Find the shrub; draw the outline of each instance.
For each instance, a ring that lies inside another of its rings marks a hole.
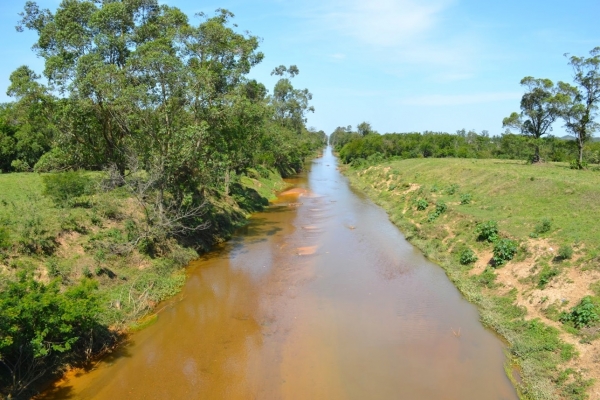
[[[488,267],[479,275],[474,279],[480,284],[484,286],[489,288],[493,288],[495,285],[495,280],[498,276],[495,274],[493,269]]]
[[[420,199],[416,201],[416,207],[418,211],[420,211],[424,210],[429,206],[428,202],[424,199]]]
[[[92,181],[80,172],[73,171],[49,174],[43,176],[44,189],[43,194],[49,197],[59,206],[63,207],[68,206],[70,202],[76,198],[90,193]]]
[[[443,201],[442,203],[441,201],[436,203],[436,211],[435,211],[439,216],[447,210],[447,206]]]
[[[460,195],[460,204],[463,205],[469,204],[472,200],[472,195],[469,193],[465,193]]]
[[[498,229],[497,222],[491,220],[486,222],[481,223],[477,223],[475,232],[477,235],[477,239],[481,241],[485,241],[492,242],[496,241],[498,237]]]
[[[561,314],[560,321],[563,323],[572,323],[575,328],[579,329],[590,325],[590,324],[599,320],[597,306],[592,301],[591,296],[587,296],[582,298],[579,304],[571,309],[570,313],[564,312]]]
[[[18,160],[13,160],[11,163],[11,167],[17,172],[25,172],[30,171],[31,168],[27,162],[17,159]]]
[[[560,247],[557,254],[557,259],[560,260],[564,260],[571,259],[573,255],[573,250],[571,246],[566,244]]]
[[[459,189],[459,185],[455,184],[451,184],[446,190],[446,194],[450,195],[454,195],[458,190]]]
[[[69,156],[59,147],[54,147],[48,152],[43,154],[34,166],[33,168],[34,172],[40,173],[47,172],[58,171],[67,167],[72,164],[69,159]]]
[[[435,211],[434,211],[428,215],[428,222],[432,222],[436,219],[443,213],[447,210],[447,205],[443,202],[439,201],[436,205]]]
[[[471,264],[477,261],[478,259],[475,253],[469,248],[466,248],[461,251],[459,256],[459,260],[462,265],[466,265]]]
[[[48,370],[68,359],[75,353],[83,355],[96,344],[97,334],[102,329],[97,320],[101,305],[94,283],[86,280],[75,286],[63,291],[56,280],[47,285],[35,280],[32,274],[23,273],[19,273],[18,279],[6,281],[4,290],[0,291],[0,330],[2,334],[0,342],[0,357],[5,365],[13,368],[0,368],[0,379],[9,382],[9,391],[15,397]]]
[[[542,270],[539,275],[538,286],[540,289],[544,289],[549,282],[556,276],[558,276],[558,275],[560,271],[558,269],[554,268],[550,268],[546,265]]]
[[[494,246],[493,253],[493,259],[494,265],[499,266],[504,264],[512,259],[516,253],[518,248],[516,242],[512,240],[504,238],[496,241]]]
[[[534,231],[535,234],[541,234],[549,232],[551,229],[552,223],[550,219],[546,218],[544,218],[535,226]]]

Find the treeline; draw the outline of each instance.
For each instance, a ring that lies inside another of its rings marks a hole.
[[[600,163],[600,143],[593,143],[593,134],[600,129],[600,123],[596,120],[600,103],[600,46],[590,50],[590,57],[569,56],[568,63],[573,68],[573,83],[561,82],[555,84],[549,79],[537,79],[527,75],[520,83],[526,90],[520,102],[521,113],[514,112],[501,122],[506,129],[504,134],[492,137],[485,131],[480,134],[470,131],[460,130],[454,135],[442,132],[433,132],[377,135],[368,123],[362,121],[353,132],[352,126],[336,128],[328,140],[339,153],[342,161],[346,163],[369,159],[375,160],[391,157],[409,158],[428,157],[495,158],[528,160],[535,163],[543,160],[569,162],[572,168],[581,169],[592,163]],[[550,135],[553,124],[561,120],[564,128],[573,140],[564,140]],[[512,133],[509,129],[514,129],[518,134]]]
[[[264,196],[279,174],[287,176],[300,171],[306,158],[326,144],[326,133],[306,128],[306,114],[313,111],[310,91],[293,87],[292,80],[299,72],[296,66],[274,68],[272,74],[280,77],[272,91],[247,75],[265,56],[258,50],[260,38],[238,31],[231,12],[219,8],[214,16],[199,14],[196,25],[179,9],[150,0],[126,0],[112,1],[76,0],[61,2],[55,11],[39,8],[35,2],[27,2],[17,29],[37,32],[34,52],[45,61],[44,78],[25,65],[11,73],[8,93],[15,101],[0,105],[0,169],[3,186],[0,207],[0,395],[27,396],[31,384],[69,364],[84,362],[112,344],[116,333],[107,327],[122,326],[147,312],[155,303],[176,292],[184,276],[176,270],[196,254],[194,250],[221,239],[243,212],[265,203]],[[79,242],[64,245],[68,237]],[[44,188],[27,187],[34,182]]]
[[[367,160],[378,161],[392,157],[403,158],[426,158],[430,157],[441,158],[447,157],[466,158],[489,158],[531,160],[538,151],[542,160],[551,161],[570,162],[577,159],[578,154],[577,143],[573,140],[567,140],[550,136],[542,138],[536,142],[524,135],[506,133],[499,136],[491,136],[486,132],[478,133],[473,131],[459,130],[454,134],[439,132],[390,133],[381,135],[373,134],[364,136],[344,128],[339,128],[330,135],[330,143],[339,154],[341,159],[345,163],[361,163]],[[600,163],[600,142],[591,142],[586,144],[584,151],[584,160],[590,163]]]

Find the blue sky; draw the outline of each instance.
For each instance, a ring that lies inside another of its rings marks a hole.
[[[239,28],[262,38],[261,49],[267,57],[250,75],[272,88],[275,80],[269,73],[275,66],[297,64],[301,74],[294,79],[294,86],[311,90],[316,113],[308,115],[308,125],[330,133],[338,126],[356,125],[365,120],[381,133],[431,130],[453,132],[463,128],[500,134],[502,118],[519,109],[519,101],[523,92],[518,82],[525,76],[570,81],[572,73],[563,54],[584,55],[600,44],[600,0],[502,1],[460,0],[307,0],[300,2],[276,0],[243,1],[239,0],[203,1],[169,0],[163,3],[178,7],[189,15],[202,11],[211,14],[216,8],[225,8],[233,12]],[[43,64],[30,49],[36,37],[32,32],[17,33],[14,28],[25,1],[0,0],[0,33],[2,40],[0,48],[0,101],[10,100],[5,94],[10,73],[20,65],[26,64],[41,73]],[[40,0],[40,6],[54,10],[59,5],[59,0]],[[554,134],[563,135],[562,128],[557,124]]]

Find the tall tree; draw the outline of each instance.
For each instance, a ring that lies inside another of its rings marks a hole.
[[[559,86],[561,93],[565,96],[566,100],[562,108],[561,115],[565,122],[565,126],[566,130],[575,136],[578,146],[578,151],[577,168],[583,169],[583,152],[585,144],[590,140],[594,132],[600,128],[600,124],[594,120],[597,115],[598,105],[600,98],[600,47],[596,47],[590,51],[590,57],[581,57],[571,56],[568,63],[572,66],[574,73],[574,86],[563,82],[559,82]]]
[[[559,105],[563,96],[557,96],[556,89],[552,81],[548,79],[537,79],[529,76],[522,79],[520,84],[527,89],[520,102],[521,114],[514,112],[508,117],[503,119],[503,127],[508,127],[517,129],[521,133],[534,139],[535,152],[532,162],[540,162],[539,146],[538,142],[540,137],[552,131],[552,125],[556,120],[560,113],[560,109]]]
[[[289,128],[300,134],[306,122],[306,114],[309,112],[314,112],[314,107],[309,105],[309,101],[312,100],[312,94],[306,89],[295,89],[292,84],[290,79],[299,74],[299,69],[294,64],[288,68],[282,65],[273,70],[271,74],[283,77],[275,85],[273,94],[271,98],[271,103],[275,111],[275,120],[281,125]]]
[[[369,134],[374,133],[374,131],[369,123],[365,121],[357,125],[357,130],[360,135],[365,136]]]

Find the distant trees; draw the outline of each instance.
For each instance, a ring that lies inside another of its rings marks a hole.
[[[532,161],[539,163],[540,159],[538,139],[552,130],[552,125],[560,114],[560,105],[562,97],[557,91],[552,81],[548,79],[538,79],[528,76],[521,80],[520,84],[528,89],[521,99],[521,114],[514,112],[508,117],[503,120],[503,127],[515,128],[521,133],[534,139],[535,152]]]
[[[594,132],[598,130],[600,124],[594,120],[597,115],[598,105],[600,98],[600,46],[590,51],[590,57],[583,57],[571,56],[568,60],[574,71],[574,85],[559,81],[556,87],[551,80],[526,77],[520,83],[528,89],[521,99],[521,113],[513,113],[503,120],[503,126],[517,129],[522,134],[532,137],[535,141],[535,154],[532,161],[538,162],[540,158],[539,153],[539,138],[552,130],[552,124],[559,118],[564,120],[564,126],[568,132],[575,136],[578,148],[577,158],[574,162],[575,167],[581,170],[584,166],[584,147],[592,137]]]
[[[563,82],[559,82],[559,87],[561,92],[567,99],[563,105],[561,115],[565,122],[565,128],[576,137],[578,148],[578,157],[576,161],[578,169],[583,169],[583,158],[584,146],[591,138],[594,132],[598,130],[600,124],[593,119],[597,116],[598,104],[600,101],[600,47],[597,47],[590,51],[590,57],[579,57],[573,56],[569,58],[569,63],[572,67],[574,72],[574,86]]]

